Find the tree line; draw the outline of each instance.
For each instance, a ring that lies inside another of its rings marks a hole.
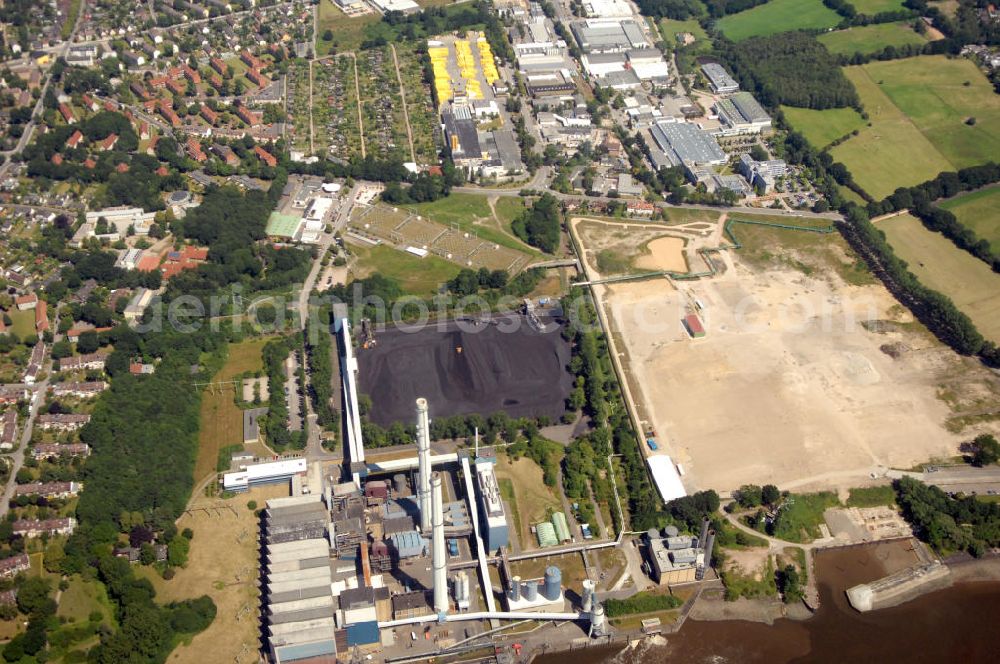
[[[976,557],[982,556],[990,549],[1000,546],[1000,505],[979,500],[973,496],[950,497],[936,486],[927,485],[908,476],[894,482],[898,503],[905,518],[911,523],[917,536],[939,552],[966,551]]]
[[[528,244],[551,254],[555,252],[559,245],[562,216],[561,205],[555,197],[548,193],[545,193],[533,203],[531,207],[523,211],[512,223],[512,231],[522,240]]]
[[[908,188],[902,187],[878,203],[868,203],[867,211],[870,216],[878,216],[904,210],[908,210],[920,219],[929,230],[940,232],[957,246],[989,265],[994,272],[1000,272],[1000,255],[993,251],[991,244],[986,240],[978,237],[973,230],[960,223],[954,214],[935,205],[935,201],[951,198],[962,192],[969,191],[1000,182],[1000,164],[992,162],[983,165],[971,167],[955,172],[940,173],[936,178]]]

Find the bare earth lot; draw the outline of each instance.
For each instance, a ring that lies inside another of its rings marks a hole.
[[[597,286],[597,295],[604,302],[640,414],[657,432],[661,451],[685,467],[687,488],[712,488],[725,492],[745,483],[777,483],[781,488],[854,486],[885,467],[908,468],[927,459],[955,454],[960,441],[971,438],[970,431],[959,437],[944,427],[950,417],[974,400],[980,408],[997,409],[993,376],[935,342],[880,285],[849,286],[837,275],[855,260],[838,235],[801,234],[794,251],[765,267],[741,264],[738,252],[729,257],[735,264],[714,279],[674,284],[665,279]],[[695,297],[704,303],[705,338],[691,340],[680,323]],[[951,399],[953,386],[962,384],[963,374],[974,387]],[[867,320],[896,321],[873,332],[861,324]],[[886,344],[901,344],[898,360],[879,349]],[[833,243],[835,251],[817,251],[804,243]],[[777,237],[771,252],[783,253]],[[827,265],[822,261],[844,261],[842,266]],[[980,425],[990,418],[971,419]]]

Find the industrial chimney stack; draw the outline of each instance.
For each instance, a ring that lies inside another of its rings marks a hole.
[[[425,398],[416,398],[418,469],[417,498],[420,515],[420,527],[425,536],[431,527],[431,498],[430,477],[431,473],[430,452],[430,441],[428,403]]]
[[[442,479],[438,473],[434,473],[430,480],[432,492],[432,557],[433,579],[433,595],[434,609],[438,614],[447,613],[449,608],[446,553],[445,546],[442,488]]]

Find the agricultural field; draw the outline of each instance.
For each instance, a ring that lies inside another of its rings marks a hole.
[[[229,385],[219,388],[206,390],[202,397],[200,417],[199,446],[195,469],[195,483],[213,475],[216,471],[220,448],[242,443],[242,412],[235,403],[235,388]],[[245,372],[263,370],[262,348],[269,339],[253,339],[236,344],[229,344],[227,361],[213,379],[213,381],[225,381]]]
[[[310,120],[311,115],[310,102],[310,73],[309,63],[304,60],[295,60],[290,63],[287,76],[287,84],[286,113],[292,126],[291,148],[308,152],[312,151]]]
[[[796,30],[823,29],[834,27],[842,20],[840,16],[822,4],[821,0],[773,0],[748,10],[727,16],[716,22],[716,27],[731,40],[738,41],[756,36],[763,36]]]
[[[870,63],[864,67],[874,81],[883,81],[881,86],[885,93],[896,105],[957,169],[984,163],[1000,155],[1000,96],[996,95],[991,84],[972,61],[963,58],[952,59],[942,56],[925,56],[910,59]],[[975,118],[975,124],[971,126],[965,123],[968,118]]]
[[[969,316],[982,334],[993,342],[1000,341],[1000,275],[995,273],[983,262],[957,247],[941,234],[927,230],[919,219],[907,214],[901,214],[877,222],[877,227],[884,231],[896,254],[908,263],[909,268],[925,286],[938,291],[952,299],[958,308]]]
[[[989,241],[994,252],[1000,252],[1000,187],[991,187],[956,197],[940,203],[939,207],[946,209],[955,214],[960,223],[972,230],[980,237]]]
[[[395,45],[401,78],[406,98],[406,106],[412,133],[415,161],[419,164],[436,164],[439,160],[438,155],[443,143],[438,117],[433,105],[433,100],[430,88],[423,80],[423,69],[420,57],[415,52],[415,45],[412,41]]]
[[[939,152],[935,146],[893,102],[867,71],[867,66],[845,68],[845,73],[854,85],[869,116],[871,125],[861,129],[858,135],[833,148],[831,154],[835,160],[845,164],[858,184],[877,200],[883,198],[902,186],[911,186],[936,177],[941,172],[955,170],[953,165]]]
[[[781,110],[792,127],[799,132],[817,149],[822,149],[834,141],[856,130],[860,130],[866,123],[857,111],[852,108],[839,108],[819,110],[782,106]]]
[[[358,77],[362,110],[362,120],[367,153],[386,157],[392,155],[402,156],[406,161],[411,161],[411,157],[399,84],[391,51],[389,47],[360,51],[357,57]]]
[[[904,9],[903,4],[903,0],[851,0],[850,4],[854,7],[859,14],[873,16],[883,12],[898,11]]]
[[[354,59],[349,55],[314,61],[313,66],[313,114],[314,148],[317,152],[325,151],[335,158],[346,160],[362,153],[362,137],[359,121]]]
[[[927,41],[926,37],[915,32],[909,23],[897,22],[854,27],[818,35],[817,40],[825,46],[831,53],[839,55],[851,55],[858,52],[866,54],[878,52],[889,46],[898,47],[923,44]]]

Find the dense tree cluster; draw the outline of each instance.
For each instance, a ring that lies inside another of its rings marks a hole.
[[[667,511],[675,523],[691,532],[698,532],[705,518],[710,518],[719,510],[720,502],[718,494],[713,490],[706,490],[672,500],[666,504]]]
[[[655,594],[647,592],[638,594],[626,599],[609,598],[603,603],[607,617],[612,618],[633,614],[663,611],[679,607],[684,603],[680,598],[670,594]]]
[[[550,194],[546,193],[539,198],[512,223],[512,230],[520,238],[527,243],[549,253],[554,253],[559,246],[561,222],[561,207],[559,201]]]
[[[450,192],[452,184],[449,178],[437,175],[431,175],[423,171],[414,178],[412,184],[405,188],[398,182],[391,182],[387,184],[381,195],[382,200],[388,203],[396,205],[402,205],[434,201],[447,196]],[[455,175],[456,171],[450,161],[446,162],[450,166],[449,172]]]
[[[704,11],[703,5],[697,0],[638,0],[637,4],[642,14],[654,18],[667,18],[677,20],[684,20],[702,15]]]
[[[228,285],[240,283],[246,292],[281,288],[302,281],[308,273],[312,257],[311,252],[307,250],[258,244],[264,238],[267,219],[273,206],[271,198],[265,192],[253,191],[244,194],[232,187],[210,188],[199,206],[190,211],[183,220],[174,222],[173,229],[178,237],[191,239],[209,247],[208,261],[194,270],[186,270],[172,279],[168,288],[168,300],[180,294],[190,294],[205,298],[220,294]]]
[[[911,523],[917,536],[940,552],[967,551],[977,557],[982,555],[990,548],[1000,546],[1000,505],[981,501],[972,496],[952,498],[938,488],[905,476],[894,483],[897,494],[897,502],[902,509],[904,517]]]
[[[317,424],[327,430],[339,430],[339,411],[334,407],[332,382],[333,378],[332,317],[330,308],[323,308],[315,320],[310,321],[305,340],[305,347],[310,369],[310,395],[317,418]]]
[[[860,109],[860,101],[853,86],[844,75],[833,56],[810,35],[804,32],[793,32],[761,37],[754,37],[735,44],[721,37],[717,40],[718,54],[728,65],[745,90],[752,92],[763,105],[774,108],[782,104],[813,109],[822,109],[852,106]]]
[[[302,431],[293,432],[289,430],[289,411],[283,388],[286,384],[285,362],[291,352],[298,352],[301,338],[282,337],[267,342],[262,351],[263,361],[268,380],[270,397],[269,408],[264,424],[264,432],[269,445],[276,450],[283,450],[287,448],[301,449],[305,447],[305,438]]]

